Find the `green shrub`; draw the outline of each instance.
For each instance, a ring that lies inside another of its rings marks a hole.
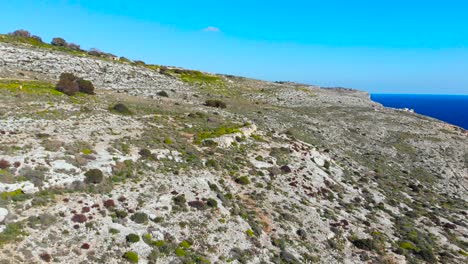
[[[103,174],[101,170],[97,169],[91,169],[84,174],[86,178],[85,177],[85,182],[89,184],[98,184],[102,182],[103,178]]]
[[[410,250],[414,250],[417,248],[411,243],[406,241],[402,241],[404,242],[401,242],[399,246],[401,247],[399,248]]]
[[[180,194],[182,195],[175,196],[172,200],[174,201],[175,205],[179,206],[180,207],[185,207],[186,203],[186,199],[184,194]]]
[[[205,101],[205,106],[220,108],[226,108],[227,106],[225,102],[224,102],[220,100],[210,99]]]
[[[180,245],[181,247],[186,249],[190,248],[191,244],[191,243],[185,240],[181,242]]]
[[[211,198],[210,197],[207,201],[207,205],[210,207],[216,208],[218,205],[217,201],[215,199]]]
[[[118,103],[111,107],[111,111],[124,115],[131,115],[133,114],[131,110],[125,105],[121,103]]]
[[[123,255],[123,259],[124,258],[128,261],[132,263],[138,263],[139,259],[138,254],[136,252],[130,251],[128,252],[127,252]]]
[[[152,155],[151,151],[145,148],[143,150],[142,148],[139,152],[140,155],[144,158],[151,158],[152,156]]]
[[[95,94],[94,89],[95,91],[95,88],[91,81],[83,79],[78,79],[77,82],[79,88],[79,92],[80,92],[93,95]]]
[[[238,178],[234,181],[237,183],[243,185],[248,185],[250,182],[249,178],[246,176],[242,176]]]
[[[124,210],[116,210],[115,213],[116,217],[123,219],[123,218],[127,217],[128,213]]]
[[[168,93],[165,91],[161,91],[157,93],[158,96],[165,97],[169,97]]]
[[[140,241],[140,237],[138,235],[134,234],[130,234],[126,236],[126,241],[130,243],[135,243]]]
[[[182,248],[178,248],[175,250],[175,254],[179,257],[182,257],[186,255],[186,253],[184,249]]]
[[[144,224],[148,222],[148,215],[146,213],[140,212],[138,212],[134,214],[129,218],[133,221],[139,224]]]

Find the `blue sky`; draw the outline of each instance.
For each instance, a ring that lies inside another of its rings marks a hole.
[[[139,1],[103,0],[97,1],[33,0],[0,0],[1,11],[0,22],[0,32],[5,33],[21,28],[26,29],[48,41],[53,37],[60,36],[85,48],[94,48],[150,63],[179,66],[213,72],[239,75],[269,80],[288,80],[326,86],[345,86],[377,93],[403,93],[468,94],[468,1],[395,0],[391,1],[313,1],[268,1],[260,0],[214,1]]]

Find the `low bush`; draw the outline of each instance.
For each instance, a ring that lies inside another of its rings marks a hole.
[[[157,93],[158,96],[165,97],[169,97],[168,93],[165,91],[161,91]]]
[[[71,221],[77,223],[85,223],[87,221],[87,217],[83,214],[76,214],[72,217]]]
[[[134,214],[129,218],[133,221],[139,224],[144,224],[148,222],[148,215],[146,213],[140,212],[138,212]]]
[[[74,43],[70,43],[69,45],[68,43],[68,47],[73,50],[79,50],[77,51],[81,50],[80,45]]]
[[[75,95],[79,90],[77,79],[72,73],[62,73],[59,78],[59,80],[57,84],[56,85],[56,90],[57,90],[69,96]]]
[[[218,204],[216,200],[212,198],[209,198],[207,201],[207,205],[210,207],[215,208],[219,205]]]
[[[197,201],[192,201],[188,202],[188,204],[189,206],[197,209],[198,210],[205,210],[206,208],[206,204],[204,202],[196,200]]]
[[[130,251],[128,252],[127,252],[123,255],[123,259],[124,258],[128,261],[132,263],[138,263],[139,259],[138,254],[136,252]]]
[[[51,45],[56,46],[62,47],[66,47],[67,46],[67,42],[62,38],[58,37],[54,38],[53,39],[51,42]]]
[[[238,178],[234,181],[237,183],[243,185],[248,185],[250,182],[249,178],[246,176],[242,176]]]
[[[95,88],[91,81],[83,79],[78,79],[77,82],[79,90],[79,92],[80,92],[93,95],[96,93],[94,92]]]
[[[139,153],[142,157],[147,159],[152,157],[152,154],[150,150],[145,148],[143,150],[142,148],[139,152]]]
[[[126,241],[130,243],[135,243],[140,241],[140,237],[138,235],[134,234],[130,234],[126,236]]]
[[[92,169],[88,171],[83,175],[86,177],[85,180],[86,183],[97,184],[101,183],[103,179],[103,174],[101,170],[97,169]]]
[[[23,37],[27,38],[31,37],[31,36],[30,32],[26,30],[20,29],[21,30],[17,30],[13,32],[9,33],[9,35],[17,37]]]
[[[116,103],[111,109],[111,111],[124,115],[131,115],[133,114],[131,110],[125,105],[121,103]]]
[[[7,169],[11,166],[10,162],[9,162],[6,160],[2,159],[1,161],[0,159],[0,169],[4,169],[3,170]]]
[[[78,92],[80,92],[92,95],[96,93],[94,92],[95,88],[91,81],[76,77],[74,74],[70,73],[62,73],[59,78],[59,80],[56,86],[56,90],[60,91],[67,95],[71,96],[77,93]]]
[[[226,103],[220,100],[216,100],[210,99],[211,100],[206,100],[205,102],[205,106],[220,108],[225,108],[227,107]]]

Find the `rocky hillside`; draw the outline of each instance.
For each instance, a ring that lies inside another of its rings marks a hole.
[[[0,263],[315,263],[464,263],[468,261],[468,134],[465,130],[421,115],[385,108],[369,99],[367,93],[346,89],[324,89],[319,87],[285,82],[277,83],[106,59],[22,44],[0,43]],[[92,81],[97,88],[96,95],[79,94],[67,96],[55,90],[58,75],[69,72]]]

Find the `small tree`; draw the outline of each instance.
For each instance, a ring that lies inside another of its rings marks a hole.
[[[32,36],[31,35],[30,32],[26,30],[20,29],[21,30],[17,30],[9,34],[16,37],[24,37],[28,38]]]
[[[62,38],[58,37],[55,38],[54,37],[51,43],[54,46],[60,46],[64,47],[67,46],[67,42]]]
[[[74,43],[70,43],[69,45],[68,43],[68,47],[73,50],[81,50],[80,47],[80,45]]]
[[[95,90],[94,86],[91,81],[86,80],[81,78],[77,78],[74,74],[70,73],[62,73],[60,76],[59,82],[57,83],[56,88],[57,90],[62,92],[70,96],[74,95],[78,92],[80,92],[93,95]]]
[[[67,95],[71,96],[77,93],[79,90],[77,79],[72,73],[62,73],[58,82],[56,86],[56,90],[60,91]]]

